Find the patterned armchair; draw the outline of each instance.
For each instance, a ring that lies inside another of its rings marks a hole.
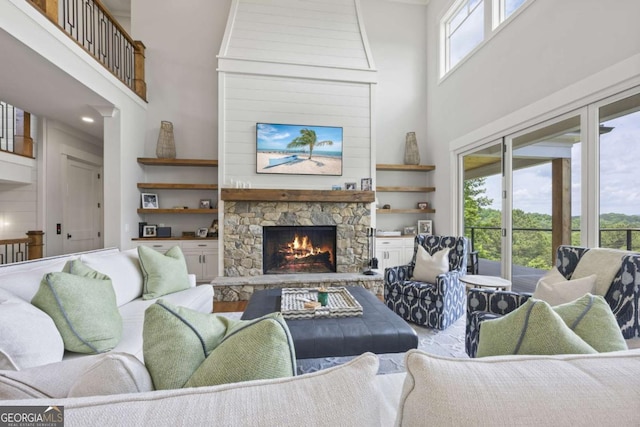
[[[629,339],[640,336],[640,326],[638,317],[639,297],[640,293],[636,281],[640,279],[640,254],[630,252],[622,258],[620,270],[616,275],[605,297],[615,316],[625,339]],[[465,346],[467,354],[471,357],[475,357],[477,350],[481,322],[507,314],[522,305],[533,294],[479,289],[470,289],[467,295],[467,313]],[[580,259],[589,249],[580,247],[568,246],[559,246],[557,250],[557,258],[556,265],[558,269],[566,278],[570,279]]]
[[[385,269],[384,278],[384,297],[386,305],[404,319],[413,323],[439,329],[445,329],[458,319],[464,313],[465,287],[459,280],[460,276],[466,274],[467,267],[468,245],[467,239],[463,237],[447,236],[419,235],[415,238],[413,259],[409,264]],[[435,283],[429,283],[411,280],[415,264],[417,251],[419,245],[425,248],[430,255],[444,248],[453,248],[449,253],[449,271],[438,276]]]

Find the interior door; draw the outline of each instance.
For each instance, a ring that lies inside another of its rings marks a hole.
[[[65,179],[63,179],[64,190],[63,225],[63,253],[73,253],[101,248],[101,208],[102,204],[100,186],[100,167],[73,159],[67,157]]]

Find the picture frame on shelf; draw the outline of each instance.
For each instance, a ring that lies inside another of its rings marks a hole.
[[[211,207],[211,200],[209,199],[200,199],[199,208],[202,209],[210,209]]]
[[[155,225],[144,225],[143,228],[143,236],[141,237],[157,237],[157,226]]]
[[[414,226],[406,226],[405,228],[404,226],[403,233],[405,235],[415,235],[416,233],[416,227]]]
[[[433,221],[431,220],[418,220],[418,234],[425,234],[429,235],[433,234]]]
[[[356,190],[356,186],[357,186],[356,182],[348,182],[346,183],[345,184],[345,190]]]
[[[417,208],[422,210],[427,209],[428,209],[429,205],[428,202],[418,202],[417,204]]]
[[[372,187],[372,178],[362,178],[361,181],[361,190],[364,191],[371,191]]]
[[[208,229],[207,227],[197,228],[195,235],[199,238],[206,238],[208,233]]]
[[[158,195],[154,193],[141,193],[141,200],[142,208],[145,209],[158,209],[159,207]]]
[[[207,236],[210,237],[218,237],[219,227],[218,219],[214,219],[212,222],[211,226],[209,227]]]

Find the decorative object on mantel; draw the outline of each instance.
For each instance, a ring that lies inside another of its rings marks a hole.
[[[356,190],[356,183],[354,182],[348,182],[346,183],[345,184],[345,189],[348,190]]]
[[[420,156],[417,143],[415,132],[407,132],[406,136],[405,149],[404,163],[407,165],[420,165]]]
[[[156,154],[157,158],[163,158],[176,159],[176,152],[173,128],[173,124],[168,121],[161,121],[161,124],[157,143]]]
[[[361,190],[364,191],[371,191],[372,185],[372,178],[362,178],[361,181]]]

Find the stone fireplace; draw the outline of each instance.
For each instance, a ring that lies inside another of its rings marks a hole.
[[[336,226],[263,226],[263,274],[270,274],[330,273],[336,272],[335,256],[336,252]]]
[[[225,195],[226,191],[238,194],[238,190],[223,189],[224,209],[223,255],[224,261],[224,276],[231,277],[256,276],[264,275],[264,228],[278,226],[335,227],[335,253],[334,260],[336,273],[360,273],[367,265],[369,256],[367,231],[371,223],[370,201],[373,201],[373,192],[364,192],[300,191],[306,195],[305,199],[316,199],[320,201],[277,201],[279,197],[296,200],[296,193],[291,190],[240,190],[241,195],[251,194],[248,198],[270,198],[269,192],[280,193],[270,196],[273,201],[253,200],[231,200],[240,197]]]

